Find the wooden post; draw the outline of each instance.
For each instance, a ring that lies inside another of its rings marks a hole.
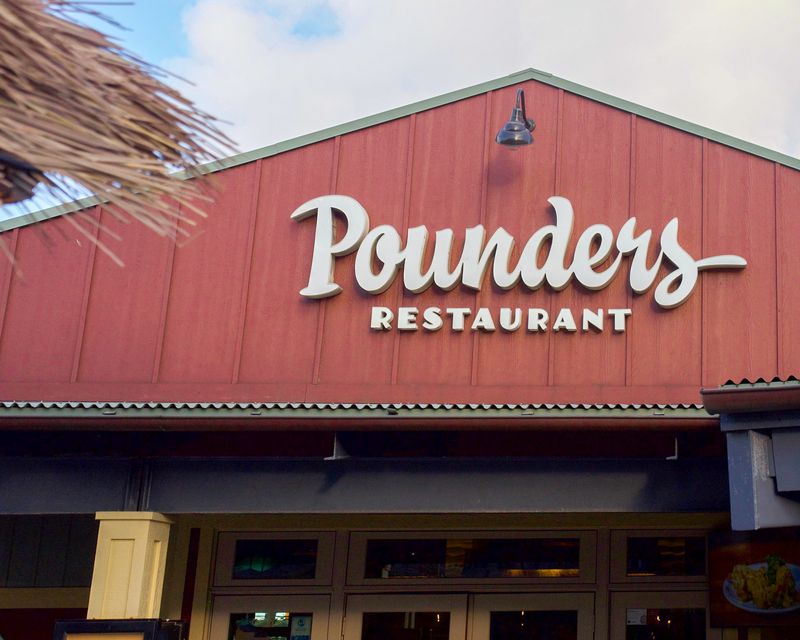
[[[97,512],[96,517],[100,522],[92,581],[87,615],[88,619],[160,618],[161,599],[171,521],[160,513],[127,511],[123,512]]]

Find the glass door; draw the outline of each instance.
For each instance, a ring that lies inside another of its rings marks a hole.
[[[678,592],[619,592],[611,594],[611,627],[610,640],[719,640],[721,631],[709,629],[707,592],[691,591]]]
[[[330,601],[329,596],[315,595],[294,596],[288,595],[215,596],[210,633],[210,640],[327,640],[328,630],[328,616]]]
[[[344,640],[466,640],[466,624],[467,596],[458,594],[436,595],[354,595],[347,598],[344,635]]]
[[[469,640],[591,640],[594,632],[594,596],[590,593],[563,593],[559,594],[508,594],[474,595]]]

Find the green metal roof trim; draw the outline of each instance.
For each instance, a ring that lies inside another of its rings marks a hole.
[[[745,378],[739,381],[729,380],[716,389],[723,391],[740,390],[769,389],[800,388],[800,379],[794,376],[789,376],[786,378],[775,377],[769,380],[763,378],[759,378],[754,381]]]
[[[7,418],[219,418],[282,418],[339,419],[391,417],[396,418],[476,419],[511,418],[598,418],[625,419],[633,418],[664,419],[708,419],[713,417],[700,404],[444,404],[398,403],[365,404],[355,403],[203,403],[65,402],[6,402],[0,402],[0,420]]]
[[[546,72],[530,68],[510,75],[373,115],[247,152],[228,157],[199,167],[201,173],[211,173],[282,153],[308,145],[438,107],[529,80],[534,80],[651,120],[778,163],[800,171],[800,159],[713,130],[555,76]],[[0,222],[0,232],[28,225],[103,202],[99,197],[89,197],[74,202],[45,209]]]

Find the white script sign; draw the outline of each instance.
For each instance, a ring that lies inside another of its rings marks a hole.
[[[629,284],[636,293],[644,293],[654,284],[665,258],[674,267],[656,286],[653,298],[661,308],[673,308],[684,302],[693,290],[702,269],[744,268],[747,262],[738,255],[722,255],[695,260],[678,242],[678,218],[671,218],[660,234],[660,251],[652,264],[647,266],[647,253],[653,234],[649,228],[637,234],[635,216],[625,221],[615,239],[611,228],[602,224],[591,225],[578,237],[572,261],[567,265],[567,249],[573,228],[574,213],[570,200],[556,195],[548,199],[555,213],[555,222],[535,230],[524,245],[516,265],[510,263],[516,239],[500,226],[487,240],[483,224],[467,228],[460,257],[453,268],[451,263],[455,234],[451,228],[435,231],[430,265],[424,269],[423,263],[429,232],[425,225],[408,228],[405,244],[396,228],[382,224],[370,230],[369,214],[355,198],[342,195],[327,195],[308,200],[290,215],[299,222],[316,214],[315,242],[308,284],[299,294],[311,298],[325,298],[343,291],[334,278],[335,259],[356,251],[355,276],[360,287],[370,294],[380,294],[392,284],[402,267],[403,287],[418,294],[433,285],[449,291],[460,284],[479,291],[491,263],[492,280],[499,288],[510,289],[522,282],[527,289],[536,290],[546,283],[555,290],[562,290],[574,279],[588,289],[599,290],[609,285],[619,270],[623,257],[630,256]],[[343,215],[346,225],[345,234],[336,242],[334,230],[335,211]],[[543,263],[539,254],[549,241],[549,249]],[[617,252],[608,265],[602,267],[615,248]]]

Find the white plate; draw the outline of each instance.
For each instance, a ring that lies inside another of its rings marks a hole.
[[[739,608],[746,611],[759,614],[777,614],[790,612],[800,610],[800,602],[786,608],[779,608],[765,609],[757,607],[754,602],[750,601],[742,602],[738,597],[730,577],[723,582],[723,593],[725,597],[730,603]],[[800,591],[800,566],[786,563],[794,578],[796,586]],[[757,569],[768,566],[766,562],[760,562],[747,565],[749,569]]]

